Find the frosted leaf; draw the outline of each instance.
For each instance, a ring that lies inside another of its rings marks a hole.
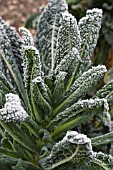
[[[17,64],[21,72],[23,72],[21,64],[22,62],[22,42],[21,38],[18,33],[14,27],[12,27],[8,24],[1,18],[0,19],[0,31],[3,35],[4,33],[4,38],[6,39],[6,43],[10,41],[10,43],[12,51],[13,54]],[[8,37],[9,40],[7,40],[7,38]],[[7,35],[7,37],[5,36]]]
[[[104,125],[110,128],[111,126],[111,117],[109,113],[109,107],[106,99],[101,99],[97,98],[95,99],[91,99],[81,100],[75,103],[69,107],[67,108],[63,111],[57,114],[57,116],[51,121],[50,126],[53,125],[54,125],[54,129],[58,126],[64,123],[71,121],[71,120],[76,118],[74,117],[78,115],[78,118],[80,113],[86,114],[85,113],[85,111],[89,111],[90,112],[95,109],[100,109],[100,110],[99,114],[97,114],[101,119]],[[95,113],[96,116],[96,111],[95,111],[93,115],[93,117]],[[90,113],[90,119],[92,115]]]
[[[113,90],[113,80],[112,80],[105,85],[99,90],[98,90],[94,96],[92,97],[95,98],[106,98],[108,103],[111,104],[113,103],[113,95],[111,95],[111,93]]]
[[[92,150],[91,141],[88,137],[87,139],[87,136],[83,134],[79,134],[78,132],[74,131],[68,131],[66,135],[63,139],[64,141],[68,140],[70,143],[77,144],[88,144],[89,150]]]
[[[6,122],[17,121],[22,122],[20,121],[25,121],[28,116],[28,115],[27,113],[21,105],[21,103],[18,95],[17,95],[10,93],[5,95],[6,99],[6,104],[5,102],[4,108],[0,109],[0,119],[4,120]]]
[[[0,27],[0,51],[4,54],[6,55],[7,60],[10,60],[10,56],[12,56],[12,51],[10,41],[8,38],[8,37],[2,25]],[[11,82],[11,80],[9,70],[6,68],[3,60],[1,56],[0,57],[0,68],[1,72],[3,72],[6,77],[10,79]]]
[[[92,86],[97,84],[97,83],[103,76],[106,71],[107,71],[105,66],[101,65],[98,66],[94,67],[93,67],[87,71],[82,74],[82,76],[81,76],[76,80],[74,82],[70,88],[67,92],[62,99],[63,102],[66,98],[66,100],[70,102],[67,104],[70,104],[65,106],[68,107],[74,103],[76,101],[86,94]],[[67,97],[69,99],[67,100]]]
[[[39,52],[35,47],[31,46],[24,46],[23,50],[24,52],[24,59],[25,57],[24,64],[24,77],[25,87],[29,86],[29,84],[31,77],[31,73],[32,75],[32,79],[36,79],[34,78],[42,76],[41,66],[42,66],[40,61],[40,57]]]
[[[19,30],[21,32],[23,36],[22,37],[22,41],[25,46],[34,46],[34,41],[32,36],[29,30],[23,27],[20,27]]]
[[[67,54],[69,55],[69,52],[73,50],[72,49],[73,47],[77,49],[79,54],[81,47],[81,41],[80,34],[77,23],[76,19],[71,14],[67,13],[63,13],[62,16],[61,26],[59,30],[57,46],[56,50],[55,59],[55,65],[56,67]]]
[[[16,60],[16,56],[14,55],[12,47],[11,42],[5,31],[5,28],[4,30],[2,24],[0,27],[0,53],[3,55],[0,55],[0,71],[3,72],[4,75],[6,76],[10,83],[12,83],[15,88],[16,88],[15,85],[14,79],[13,79],[9,69],[8,68],[6,63],[3,58],[4,55],[5,58],[7,62],[8,60],[8,62],[11,66],[12,69],[15,73],[17,77],[19,77],[20,80],[20,70],[18,68],[17,63],[18,61]]]
[[[49,1],[46,7],[40,16],[39,20],[38,21],[37,27],[36,40],[36,45],[39,50],[41,58],[42,64],[42,68],[46,75],[47,75],[48,71],[50,71],[52,68],[53,70],[54,60],[54,56],[56,48],[56,46],[58,35],[59,28],[61,24],[60,22],[61,16],[62,13],[67,11],[68,9],[68,8],[67,4],[65,0],[54,0],[50,1]]]
[[[81,161],[87,159],[85,160],[89,159],[89,163],[93,158],[93,153],[91,143],[91,141],[86,135],[82,134],[77,133],[79,132],[73,131],[68,131],[65,137],[60,141],[53,146],[51,153],[49,156],[43,159],[39,162],[44,169],[46,170],[50,170],[55,168],[61,165],[66,163],[67,162],[75,160],[74,161],[76,165],[81,159]],[[59,168],[60,170],[60,167]]]
[[[101,9],[90,9],[92,10],[87,10],[86,15],[86,17],[81,18],[79,22],[78,21],[78,26],[80,31],[81,41],[82,46],[80,54],[82,55],[80,55],[81,57],[83,62],[80,66],[79,71],[79,75],[80,73],[80,69],[82,73],[83,72],[87,70],[88,70],[88,69],[91,64],[91,62],[90,58],[96,46],[99,35],[99,31],[101,27],[102,11]]]

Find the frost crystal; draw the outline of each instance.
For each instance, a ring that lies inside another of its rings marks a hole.
[[[92,15],[93,16],[99,14],[97,15],[102,16],[102,10],[97,8],[92,8],[94,9],[87,10],[87,14]]]
[[[20,122],[26,120],[26,119],[28,116],[28,114],[27,113],[21,105],[21,103],[18,95],[17,95],[10,93],[5,95],[6,99],[6,104],[5,102],[4,108],[0,109],[0,119],[1,119],[7,122],[15,121],[19,121]]]
[[[90,150],[92,150],[91,141],[88,137],[87,139],[87,136],[83,134],[79,134],[78,132],[74,131],[68,131],[66,135],[63,140],[65,140],[63,141],[67,140],[71,143],[80,144],[88,144]]]

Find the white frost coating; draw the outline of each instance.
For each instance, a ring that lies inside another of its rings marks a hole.
[[[41,70],[41,66],[42,66],[41,64],[39,51],[33,46],[25,46],[24,49],[24,55],[26,62],[25,60],[24,69],[24,77],[25,87],[29,86],[29,82],[30,74],[33,73],[32,78],[34,79],[38,77],[41,77],[43,74]],[[31,66],[32,68],[34,70],[31,70]],[[30,52],[30,56],[29,54]]]
[[[38,83],[42,82],[42,77],[40,76],[38,76],[32,80],[32,83]]]
[[[86,14],[90,14],[95,15],[93,14],[98,14],[102,16],[102,12],[103,14],[102,9],[94,8],[92,9],[87,10]]]
[[[61,14],[67,11],[68,9],[68,8],[67,4],[65,0],[49,0],[49,2],[45,9],[43,11],[38,21],[37,28],[36,40],[36,44],[39,50],[41,57],[42,55],[41,59],[43,64],[42,68],[46,73],[51,69],[53,69],[54,63],[54,54],[56,47],[57,40],[58,34],[59,29],[60,25]]]
[[[53,120],[54,124],[54,129],[59,125],[63,124],[64,123],[81,112],[84,110],[89,110],[98,109],[102,110],[99,112],[99,117],[101,117],[101,119],[105,126],[109,127],[110,130],[111,126],[111,118],[109,112],[109,107],[107,101],[107,99],[101,98],[103,99],[97,98],[93,99],[90,99],[80,100],[69,107],[68,107],[63,111],[57,114],[56,118]]]
[[[37,51],[36,47],[32,46],[24,46],[25,51],[26,50],[29,50],[37,52],[37,54],[39,54],[38,49]]]
[[[63,21],[64,19],[68,21],[69,21],[69,18],[73,18],[71,19],[75,20],[75,17],[74,16],[70,14],[66,11],[65,13],[62,13],[62,17]]]
[[[23,35],[23,41],[24,45],[33,45],[34,47],[34,41],[32,36],[29,30],[24,27],[20,27],[19,29],[19,33],[20,31]]]
[[[68,140],[69,142],[77,144],[82,144],[89,143],[90,139],[89,138],[88,139],[86,135],[82,134],[78,134],[78,132],[74,131],[68,131],[66,135],[63,140],[69,139]]]
[[[91,139],[86,136],[86,135],[78,133],[79,132],[73,131],[68,131],[65,137],[64,138],[65,141],[67,138],[68,142],[75,144],[81,144],[79,145],[84,144],[86,144],[86,148],[88,149],[90,156],[91,157],[93,157],[93,152],[91,143]]]
[[[65,79],[65,76],[68,74],[66,72],[60,71],[58,75],[57,74],[55,84],[60,83],[60,81]]]
[[[17,95],[10,93],[5,95],[6,99],[6,104],[5,102],[4,108],[0,109],[0,119],[1,119],[7,122],[16,121],[22,121],[27,120],[25,119],[29,116],[28,115],[27,113],[21,105],[21,103],[18,95]]]
[[[107,70],[105,66],[103,65],[99,65],[95,67],[93,67],[87,71],[82,74],[82,76],[81,76],[74,82],[69,91],[71,91],[68,93],[71,93],[76,89],[80,87],[80,85],[81,85],[87,81],[85,87],[83,88],[85,88],[87,84],[88,87],[90,83],[91,85],[91,81],[92,83],[94,79],[94,82],[97,82],[99,78],[99,81],[101,77],[102,78],[104,74]]]

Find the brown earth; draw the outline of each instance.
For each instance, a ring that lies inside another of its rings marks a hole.
[[[32,14],[39,12],[39,8],[42,6],[44,6],[47,2],[47,0],[0,0],[0,17],[1,17],[12,26],[16,27],[18,29],[20,27],[25,25],[26,18],[27,18]]]

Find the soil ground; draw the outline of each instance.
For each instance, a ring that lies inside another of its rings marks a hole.
[[[39,8],[42,6],[44,6],[47,2],[47,0],[0,0],[0,17],[1,17],[12,26],[16,27],[18,29],[20,27],[25,25],[25,22],[28,17],[32,14],[39,12]]]

